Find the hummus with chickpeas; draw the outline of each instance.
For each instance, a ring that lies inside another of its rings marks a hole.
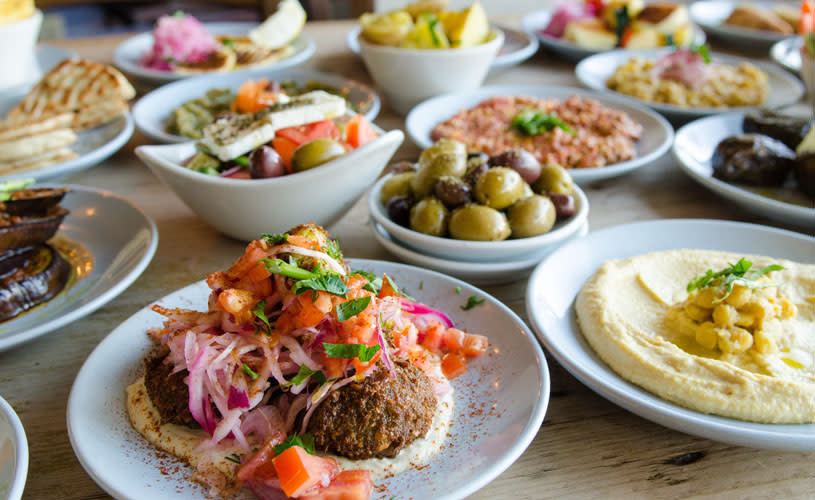
[[[742,420],[766,423],[815,423],[815,266],[780,259],[702,250],[676,250],[651,253],[625,259],[608,261],[585,284],[576,301],[577,319],[584,336],[602,359],[621,376],[667,400],[694,410]]]

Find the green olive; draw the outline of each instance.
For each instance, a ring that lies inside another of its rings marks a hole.
[[[510,225],[505,215],[497,210],[478,204],[468,204],[453,211],[450,217],[449,231],[452,238],[464,240],[487,241],[500,241],[508,238],[511,233]]]
[[[574,193],[574,183],[568,171],[562,166],[555,164],[548,164],[542,166],[540,175],[533,186],[534,191],[540,194],[553,193],[564,194],[568,195]]]
[[[523,194],[521,198],[522,199],[524,199],[535,194],[531,187],[530,188],[529,184],[525,182],[523,186]]]
[[[523,196],[524,192],[524,182],[518,172],[512,169],[505,167],[495,167],[490,169],[478,178],[475,186],[474,193],[477,200],[481,203],[497,210],[501,210],[513,204]]]
[[[422,152],[419,159],[419,167],[421,167],[432,162],[437,156],[446,155],[452,155],[461,158],[466,164],[467,158],[467,153],[465,144],[456,140],[448,139],[440,139],[431,146]]]
[[[410,182],[416,172],[404,172],[402,173],[394,174],[383,183],[381,190],[381,195],[380,199],[384,205],[392,198],[396,196],[402,196],[409,197],[411,194]]]
[[[443,176],[462,177],[466,170],[466,161],[464,156],[449,154],[441,154],[434,157],[432,160],[425,163],[420,163],[420,167],[411,181],[411,188],[414,194],[418,198],[423,198],[431,194],[437,180]]]
[[[320,138],[308,142],[301,145],[295,150],[291,160],[293,171],[298,172],[304,171],[319,166],[345,154],[346,150],[340,143],[332,139],[326,138]]]
[[[538,195],[534,195],[518,201],[507,209],[509,224],[514,238],[523,238],[540,235],[546,233],[554,226],[556,219],[556,208],[552,201],[547,197]]]
[[[444,236],[447,231],[448,210],[441,201],[433,197],[429,197],[421,200],[412,207],[410,213],[410,228],[416,231],[434,236]]]

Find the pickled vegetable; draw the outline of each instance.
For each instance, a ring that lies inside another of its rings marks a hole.
[[[326,138],[319,138],[303,144],[296,149],[292,157],[292,169],[296,172],[304,171],[326,163],[345,154],[346,150],[340,143],[332,139]]]

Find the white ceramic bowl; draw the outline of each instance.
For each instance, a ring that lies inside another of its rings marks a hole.
[[[165,183],[170,186],[188,207],[219,231],[229,236],[246,241],[254,239],[265,233],[276,233],[305,222],[313,222],[327,226],[340,219],[377,177],[404,139],[404,135],[400,130],[386,132],[374,126],[381,137],[335,160],[304,172],[268,179],[239,180],[205,175],[185,168],[182,163],[194,155],[196,148],[193,142],[158,146],[139,146],[135,151],[138,157]]]
[[[405,114],[415,105],[428,98],[450,92],[470,90],[479,87],[487,74],[494,58],[504,42],[504,35],[501,30],[491,29],[491,40],[473,47],[452,49],[410,49],[373,44],[360,37],[358,41],[361,55],[370,74],[385,96],[390,107],[400,114]]]
[[[34,14],[25,19],[0,26],[0,59],[5,70],[0,71],[0,90],[6,90],[34,80],[40,76],[35,55],[36,42],[44,16],[40,10],[36,10]]]
[[[27,441],[21,421],[13,409],[4,399],[0,396],[0,497],[9,500],[21,500],[26,480],[28,468],[28,448]]]
[[[588,217],[589,205],[586,195],[579,187],[575,185],[575,196],[576,213],[569,219],[556,223],[553,229],[543,235],[532,237],[490,242],[461,240],[424,234],[410,229],[393,222],[387,215],[386,209],[381,201],[381,190],[384,183],[393,174],[389,174],[378,180],[368,194],[368,205],[371,216],[378,223],[400,244],[424,254],[460,262],[508,262],[531,256],[531,254],[541,252],[548,247],[562,242],[579,231]]]

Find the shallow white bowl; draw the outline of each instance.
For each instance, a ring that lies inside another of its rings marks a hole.
[[[663,103],[649,102],[608,89],[606,82],[609,77],[613,75],[616,69],[633,57],[637,56],[653,60],[674,49],[664,48],[649,50],[617,50],[600,53],[582,60],[575,68],[576,77],[582,84],[591,89],[620,96],[632,101],[644,104],[670,119],[686,120],[733,111],[745,111],[761,107],[771,108],[784,106],[797,102],[804,94],[805,89],[799,79],[772,63],[765,63],[749,58],[729,56],[717,53],[711,54],[713,61],[734,65],[744,62],[752,63],[768,74],[769,93],[762,106],[730,107],[684,107]]]
[[[803,38],[798,35],[793,37],[787,38],[773,44],[770,50],[770,57],[776,62],[792,72],[798,74],[801,70],[802,62],[801,49],[803,46]]]
[[[699,25],[711,36],[731,47],[742,50],[747,49],[767,51],[771,45],[792,35],[778,33],[729,25],[724,22],[731,13],[737,6],[749,3],[751,5],[766,9],[770,9],[782,2],[770,1],[753,1],[747,2],[727,0],[707,0],[705,1],[697,1],[689,6],[689,13],[693,21]]]
[[[5,90],[38,78],[39,74],[35,50],[36,41],[39,33],[43,18],[43,13],[38,8],[32,15],[25,19],[0,26],[0,59],[5,70],[0,71],[0,90]]]
[[[383,184],[393,174],[389,174],[379,179],[368,194],[368,205],[371,216],[377,223],[381,224],[397,243],[421,253],[444,259],[462,262],[507,262],[523,259],[534,253],[542,251],[559,243],[579,232],[588,216],[589,202],[584,192],[576,185],[574,193],[576,212],[570,219],[556,223],[552,230],[540,236],[489,242],[463,240],[427,235],[397,224],[390,219],[380,198]]]
[[[13,408],[0,396],[0,498],[8,500],[18,500],[22,497],[28,470],[28,460],[29,456],[26,436],[21,422]]]
[[[374,126],[381,137],[337,159],[307,171],[275,178],[245,180],[224,178],[206,175],[184,168],[183,163],[195,154],[196,148],[193,142],[158,146],[141,146],[135,149],[136,155],[165,183],[170,186],[188,207],[219,231],[229,236],[246,241],[254,239],[265,233],[278,233],[303,222],[313,222],[326,226],[336,221],[346,212],[377,177],[405,138],[400,130],[385,132]]]
[[[501,95],[518,96],[522,95],[540,98],[555,98],[563,100],[575,95],[584,98],[591,98],[610,108],[625,112],[643,126],[643,135],[637,144],[637,157],[631,160],[596,168],[569,169],[569,172],[575,182],[581,184],[593,182],[618,176],[650,164],[661,156],[669,149],[673,139],[673,128],[663,117],[641,105],[616,96],[570,87],[523,85],[500,85],[484,87],[466,92],[456,92],[428,99],[411,110],[406,119],[406,131],[413,142],[423,149],[430,147],[433,143],[431,132],[436,125],[448,119],[463,109],[473,107],[489,97]]]
[[[473,47],[452,49],[409,49],[373,44],[358,37],[361,55],[370,74],[385,96],[390,107],[400,114],[405,114],[416,104],[430,97],[450,92],[471,90],[479,87],[486,76],[495,57],[504,42],[504,35],[501,30],[491,29],[491,40]]]
[[[222,73],[224,74],[205,75],[164,85],[148,93],[133,106],[132,113],[136,126],[142,133],[159,142],[166,143],[188,142],[192,139],[170,133],[166,129],[166,123],[174,109],[191,100],[205,95],[208,90],[219,88],[229,88],[235,92],[250,77],[242,73]],[[339,76],[296,68],[289,68],[281,70],[268,70],[264,73],[255,76],[279,81],[292,80],[304,85],[307,81],[314,81],[330,85],[345,92],[348,100],[371,122],[375,119],[381,107],[379,96],[368,86]]]
[[[674,155],[683,170],[697,182],[724,198],[734,202],[756,214],[783,222],[795,224],[815,230],[815,204],[794,186],[788,185],[775,188],[756,187],[726,182],[714,177],[711,159],[716,146],[724,139],[743,132],[743,113],[729,113],[695,120],[680,128],[677,132],[673,148]],[[811,257],[815,260],[815,254]]]

